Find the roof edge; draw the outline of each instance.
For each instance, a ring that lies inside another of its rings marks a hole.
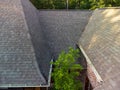
[[[87,65],[87,74],[93,88],[95,88],[97,86],[102,84],[103,82],[102,78],[101,77],[95,68],[90,59],[86,53],[85,51],[79,43],[79,47],[81,51],[86,59]]]
[[[47,83],[49,83],[45,85],[39,84],[41,85],[29,86],[31,85],[22,84],[18,86],[14,86],[11,84],[7,84],[7,87],[6,85],[2,85],[2,87],[0,84],[0,88],[15,88],[24,87],[22,88],[31,87],[50,87],[51,78],[52,68],[53,65],[52,64],[50,65],[49,78]],[[53,59],[51,59],[51,62],[53,62]]]
[[[98,8],[94,10],[98,10],[109,9],[120,9],[120,5],[119,7],[110,7]]]

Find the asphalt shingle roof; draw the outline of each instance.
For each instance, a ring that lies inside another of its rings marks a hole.
[[[53,55],[55,60],[62,49],[63,50],[67,50],[69,46],[73,46],[74,47],[77,42],[89,19],[92,13],[92,11],[64,11],[66,10],[60,11],[40,11],[36,10],[34,6],[28,1],[30,0],[0,0],[0,87],[13,87],[20,86],[18,87],[30,86],[34,86],[47,85],[48,83],[50,67],[50,62],[53,57],[52,58]]]
[[[45,36],[45,32],[44,34],[43,29],[41,29],[41,26],[39,20],[38,12],[34,6],[28,1],[30,0],[21,0],[23,7],[25,15],[25,17],[29,30],[30,35],[31,37],[32,43],[34,48],[37,61],[37,63],[41,72],[46,80],[47,81],[48,81],[49,75],[50,66],[50,62],[52,58],[52,55],[51,55],[49,46],[47,42],[47,40]]]
[[[21,5],[21,1],[19,0],[0,0],[0,87],[4,87],[19,86],[32,86],[36,85],[45,84],[46,82],[41,73],[38,69],[38,67],[34,51],[31,40],[30,37],[31,39],[25,20],[22,6]]]
[[[80,45],[82,46],[87,55],[90,59],[93,64],[101,77],[103,81],[104,82],[93,90],[119,90],[120,88],[120,77],[119,79],[120,73],[120,24],[120,9],[98,9],[100,10],[95,10],[85,30],[80,39],[79,44]]]
[[[48,43],[50,47],[51,52],[54,57],[54,59],[57,59],[58,56],[61,51],[63,50],[67,51],[69,46],[73,47],[77,44],[80,37],[82,33],[83,32],[86,25],[87,24],[90,17],[92,13],[92,11],[86,10],[75,10],[77,11],[73,10],[68,11],[64,10],[60,11],[54,10],[42,11],[42,9],[39,13],[39,17],[41,28],[44,32],[47,39]]]

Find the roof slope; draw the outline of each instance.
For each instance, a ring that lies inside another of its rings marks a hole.
[[[0,87],[9,87],[22,86],[20,87],[29,86],[34,86],[42,84],[45,84],[46,82],[38,67],[34,51],[27,25],[25,19],[23,10],[22,5],[20,0],[0,0]]]
[[[85,28],[86,24],[87,24],[90,17],[92,13],[92,11],[86,10],[67,10],[69,11],[63,10],[45,10],[47,11],[42,10],[40,11],[39,12],[39,17],[41,28],[44,32],[47,40],[50,47],[51,52],[54,57],[54,59],[57,59],[58,56],[61,51],[63,50],[67,51],[69,46],[74,47],[75,47],[82,33]]]
[[[38,11],[36,9],[30,2],[29,0],[21,0],[25,16],[25,19],[27,23],[29,30],[29,32],[31,36],[31,38],[35,52],[36,57],[37,61],[37,63],[41,72],[45,78],[46,80],[47,82],[49,78],[50,64],[51,59],[52,59],[49,46],[47,42],[48,42],[45,36],[44,29],[42,29],[39,21]]]
[[[99,86],[94,89],[97,90],[119,90],[120,88],[120,77],[119,79],[120,73],[120,24],[120,9],[101,9],[99,10],[95,10],[87,26],[79,41],[79,45],[81,45],[95,67],[99,74],[103,80],[104,82]]]
[[[17,87],[34,86],[47,85],[48,83],[50,67],[51,53],[57,58],[58,54],[63,50],[67,50],[69,46],[75,46],[79,37],[84,29],[87,23],[92,12],[90,11],[41,11],[37,11],[29,1],[30,0],[0,0],[0,63],[0,87]]]

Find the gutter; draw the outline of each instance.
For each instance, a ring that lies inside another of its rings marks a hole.
[[[51,63],[50,68],[48,81],[48,86],[50,86],[51,79],[52,67],[53,65]],[[51,59],[51,62],[53,62],[53,59]]]
[[[53,65],[51,63],[50,68],[48,79],[48,84],[46,85],[34,86],[37,87],[48,87],[46,88],[50,87],[51,78],[52,68]],[[51,62],[53,62],[53,59],[51,59]]]
[[[51,63],[50,68],[48,79],[48,84],[46,85],[41,85],[37,87],[50,87],[51,79],[52,67],[53,65]],[[53,59],[51,59],[51,62],[53,62]]]
[[[51,78],[52,68],[53,65],[51,63],[50,67],[48,79],[48,84],[45,85],[41,85],[41,84],[37,86],[29,86],[25,84],[22,84],[18,86],[14,86],[11,84],[4,85],[0,85],[0,89],[15,88],[19,88],[23,87],[21,88],[34,87],[46,87],[47,89],[48,90],[48,87],[50,87]],[[51,62],[53,62],[53,59],[51,59]],[[6,88],[6,86],[7,86],[7,87]]]
[[[90,81],[92,86],[93,86],[93,88],[100,84],[102,84],[103,81],[101,77],[95,68],[90,59],[87,55],[86,53],[80,44],[79,43],[79,47],[81,51],[86,59],[87,65],[87,71],[88,77]]]

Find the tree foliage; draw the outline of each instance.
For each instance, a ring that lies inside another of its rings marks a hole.
[[[82,85],[80,81],[81,80],[77,80],[76,77],[80,75],[80,71],[83,69],[81,65],[80,64],[76,64],[76,60],[78,59],[79,55],[79,51],[78,49],[74,50],[73,48],[69,48],[69,49],[68,53],[64,52],[65,51],[61,52],[61,53],[56,61],[52,63],[55,67],[53,72],[52,75],[53,81],[54,79],[54,84],[55,90],[81,90],[80,87],[81,89]]]
[[[68,5],[69,3],[69,9],[93,9],[107,7],[113,7],[120,6],[120,0],[68,0],[69,1]],[[66,6],[67,0],[30,0],[38,9],[66,9]]]
[[[62,9],[66,8],[66,4],[65,0],[53,0],[54,8],[55,9]]]

